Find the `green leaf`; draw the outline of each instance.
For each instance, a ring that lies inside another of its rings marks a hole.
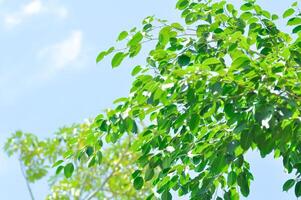
[[[296,197],[300,197],[301,195],[301,181],[299,181],[295,186],[295,193]]]
[[[53,164],[52,168],[56,167],[64,162],[63,160],[59,160]]]
[[[272,16],[272,20],[278,20],[279,19],[278,15],[274,14]]]
[[[267,11],[266,10],[262,10],[261,13],[262,15],[269,19],[271,18],[271,14]]]
[[[295,18],[290,18],[292,19],[288,20],[287,24],[288,26],[292,26],[301,24],[301,18],[299,17],[293,17]]]
[[[115,54],[112,60],[111,64],[113,68],[118,67],[122,62],[125,57],[125,54],[123,52],[119,52]]]
[[[210,104],[209,108],[203,115],[204,118],[208,118],[212,116],[216,111],[216,102],[212,102],[214,103]]]
[[[284,190],[282,191],[286,191],[286,192],[294,186],[295,182],[295,180],[294,179],[291,179],[287,180],[284,184],[282,189]]]
[[[227,179],[227,183],[229,187],[233,186],[235,184],[237,177],[236,173],[233,171],[231,171],[228,175]]]
[[[258,103],[255,107],[255,114],[254,116],[257,121],[267,128],[269,127],[269,122],[271,119],[275,110],[273,105],[266,104],[262,104]]]
[[[254,9],[253,8],[253,4],[249,3],[246,3],[242,5],[240,9],[243,11],[246,11]]]
[[[178,57],[178,64],[182,67],[188,65],[190,62],[190,57],[184,54]]]
[[[66,178],[70,178],[72,175],[74,171],[74,167],[73,163],[68,163],[64,168],[64,174]]]
[[[239,200],[240,198],[239,199],[239,194],[237,193],[235,189],[231,189],[230,191],[226,192],[225,192],[224,196],[224,200]]]
[[[182,31],[184,31],[184,28],[181,24],[177,23],[172,23],[171,26],[172,27],[177,30]]]
[[[231,67],[235,69],[248,65],[250,63],[250,59],[247,57],[239,57],[232,62],[232,66]]]
[[[136,177],[134,180],[134,187],[136,190],[140,190],[143,186],[144,185],[144,181],[142,177],[138,176],[140,177]]]
[[[152,179],[154,175],[154,169],[153,169],[149,167],[148,167],[145,173],[145,181],[148,181]]]
[[[86,153],[89,157],[93,154],[94,150],[94,148],[90,146],[89,145],[86,149]]]
[[[143,28],[144,31],[149,32],[153,26],[151,25],[153,24],[146,24]]]
[[[301,25],[297,26],[293,29],[293,31],[291,32],[296,33],[297,33],[301,31]]]
[[[58,175],[64,168],[64,166],[59,166],[56,170],[56,175]]]
[[[101,164],[103,156],[101,151],[98,151],[97,154],[97,158],[98,164]]]
[[[178,10],[183,10],[184,9],[189,5],[189,1],[187,0],[179,0],[176,5],[176,8],[180,9]]]
[[[137,56],[140,51],[142,47],[142,45],[140,44],[136,44],[138,45],[132,46],[130,47],[129,54],[130,59],[131,58]]]
[[[244,20],[246,20],[246,21],[253,17],[253,14],[250,12],[245,12],[243,13],[242,13],[240,17]]]
[[[218,174],[224,170],[227,166],[227,164],[226,160],[224,156],[218,156],[217,158],[216,156],[212,162],[211,167],[211,171],[214,175]]]
[[[94,155],[93,157],[91,157],[88,161],[88,166],[89,168],[95,165],[96,161],[96,159]]]
[[[172,196],[170,192],[166,190],[162,193],[161,198],[161,200],[172,200]]]
[[[190,130],[193,132],[197,129],[200,123],[200,118],[199,114],[192,114],[190,117],[190,119],[188,123]]]
[[[165,59],[167,56],[168,55],[167,52],[162,49],[157,49],[159,50],[152,51],[151,54],[157,62],[158,61]]]
[[[121,41],[125,39],[128,35],[128,32],[126,31],[122,31],[119,35],[117,41]]]
[[[292,15],[293,13],[294,15],[295,10],[292,8],[290,8],[286,10],[283,14],[283,18],[286,18]]]
[[[100,62],[102,59],[103,61],[103,59],[107,54],[107,52],[105,51],[103,51],[99,53],[96,59],[96,63]]]
[[[128,101],[128,98],[124,97],[120,97],[122,98],[119,98],[113,101],[114,104],[118,104],[119,103]]]
[[[138,74],[142,69],[143,68],[139,65],[135,67],[134,68],[131,73],[132,76],[134,76]]]
[[[106,51],[103,51],[99,53],[96,59],[96,63],[101,62],[99,61],[103,60],[103,58],[113,52],[115,49],[116,48],[112,47],[110,48]]]
[[[202,64],[206,65],[210,65],[219,64],[220,62],[217,58],[211,57],[213,58],[209,58],[205,60]]]
[[[168,43],[170,39],[171,35],[171,27],[169,26],[162,28],[159,33],[158,43],[157,47],[162,49],[166,48],[165,47]]]
[[[227,4],[226,7],[229,12],[232,13],[234,9],[234,6],[231,4]]]
[[[241,134],[240,142],[241,146],[244,150],[248,150],[250,147],[252,143],[252,134],[248,129],[247,131],[243,131]]]
[[[143,40],[143,36],[141,32],[137,32],[128,43],[128,46],[137,46],[137,44],[138,44]]]
[[[141,174],[141,170],[135,170],[132,174],[132,178],[135,179],[137,177]]]
[[[248,196],[250,191],[249,190],[249,184],[245,173],[240,173],[238,176],[237,182],[240,187],[240,190],[243,196],[246,197]]]

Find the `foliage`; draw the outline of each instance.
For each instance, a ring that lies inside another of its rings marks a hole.
[[[112,47],[100,53],[95,61],[99,62],[107,56],[113,54],[111,63],[113,68],[120,66],[124,59],[134,57],[139,54],[144,43],[157,43],[147,56],[145,66],[135,66],[132,71],[134,79],[129,96],[115,100],[116,107],[96,117],[92,125],[96,127],[93,137],[73,135],[71,141],[81,145],[81,149],[68,152],[64,162],[74,163],[80,157],[80,163],[89,163],[102,151],[98,144],[104,142],[113,147],[127,135],[134,139],[130,149],[140,155],[135,161],[137,169],[132,175],[134,188],[139,191],[144,189],[146,183],[152,183],[155,192],[147,198],[169,200],[173,189],[180,196],[187,195],[193,200],[221,199],[228,200],[238,200],[241,194],[246,197],[250,194],[250,184],[253,179],[249,164],[243,157],[249,149],[259,150],[261,157],[273,153],[276,158],[282,158],[284,167],[288,173],[296,172],[296,179],[287,181],[283,187],[284,192],[295,186],[296,197],[301,196],[301,184],[300,180],[301,170],[301,120],[300,116],[301,92],[301,15],[296,2],[284,11],[281,17],[262,8],[253,0],[245,0],[239,8],[226,1],[198,0],[177,0],[176,7],[181,13],[184,23],[169,23],[151,16],[144,19],[142,29],[135,29],[121,32],[116,41],[126,43],[124,48]],[[293,32],[288,34],[279,28],[280,20],[287,19],[287,28]],[[82,158],[82,149],[88,150],[91,146],[96,147],[88,158]]]
[[[86,138],[85,142],[92,141],[97,137],[98,132],[93,130],[93,126],[90,122],[62,128],[56,134],[54,138],[42,140],[31,134],[18,131],[12,137],[8,139],[5,145],[5,150],[9,155],[18,154],[22,168],[28,182],[32,183],[41,179],[49,173],[53,174],[53,167],[57,167],[56,175],[49,177],[50,188],[51,190],[45,199],[50,200],[78,200],[101,199],[123,199],[121,200],[143,199],[150,191],[149,186],[140,191],[136,191],[132,186],[131,179],[131,174],[134,170],[134,166],[133,160],[138,156],[129,149],[130,141],[129,137],[122,139],[124,140],[113,147],[105,148],[103,153],[96,153],[97,149],[101,148],[102,144],[100,143],[92,146],[86,147],[74,140],[73,137]],[[64,163],[63,159],[69,158],[72,151],[81,151],[80,158],[86,162],[79,162],[78,159],[74,159],[70,162]]]
[[[245,0],[239,9],[226,1],[178,0],[176,6],[184,20],[183,25],[156,19],[152,16],[145,18],[141,31],[135,28],[128,32],[124,31],[118,36],[118,41],[125,41],[125,48],[117,49],[113,47],[106,51],[101,52],[97,58],[97,63],[108,55],[113,53],[112,68],[118,67],[125,58],[137,56],[144,42],[157,41],[156,45],[147,56],[145,66],[135,66],[131,74],[136,78],[133,82],[129,97],[119,99],[115,108],[97,117],[94,123],[104,135],[106,142],[116,143],[125,133],[137,135],[132,148],[143,155],[136,161],[140,169],[161,170],[148,179],[156,188],[155,196],[161,196],[161,199],[171,199],[170,190],[177,191],[179,196],[189,194],[190,199],[219,199],[232,200],[239,199],[239,194],[247,197],[250,192],[250,183],[253,179],[248,162],[243,157],[249,149],[258,149],[262,157],[271,153],[283,159],[283,166],[289,174],[296,170],[296,179],[287,181],[282,188],[286,191],[294,186],[296,197],[301,196],[301,183],[299,179],[301,170],[301,136],[301,120],[300,116],[301,92],[301,14],[296,2],[284,11],[281,17],[262,8],[253,0]],[[287,20],[287,29],[291,29],[293,33],[286,33],[279,28],[280,20]],[[143,173],[134,179],[134,187],[139,190],[143,182]],[[147,127],[140,127],[136,124],[143,120]],[[220,198],[217,194],[224,194]],[[135,183],[139,182],[139,188]]]

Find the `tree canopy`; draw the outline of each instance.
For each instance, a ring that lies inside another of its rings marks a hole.
[[[250,185],[253,178],[248,161],[244,157],[249,149],[258,149],[262,158],[273,152],[275,158],[282,158],[284,167],[288,173],[296,172],[296,178],[288,180],[283,186],[284,192],[294,187],[296,196],[301,197],[301,183],[300,179],[301,165],[301,113],[301,14],[296,1],[288,8],[284,8],[282,15],[271,13],[258,5],[255,0],[244,0],[238,8],[227,1],[197,0],[178,0],[175,7],[180,11],[184,22],[170,22],[150,16],[143,20],[142,27],[119,33],[117,41],[125,47],[112,47],[100,53],[95,61],[99,62],[107,56],[112,55],[111,64],[113,68],[119,67],[124,59],[137,56],[143,45],[148,42],[155,45],[146,57],[146,63],[133,67],[132,74],[134,78],[128,97],[123,97],[115,101],[116,106],[97,116],[93,122],[93,138],[86,135],[73,135],[72,141],[82,146],[78,149],[68,151],[58,169],[67,170],[76,166],[75,158],[84,163],[98,159],[98,154],[103,151],[99,146],[100,142],[113,147],[126,137],[132,137],[130,149],[139,156],[134,161],[136,170],[132,173],[133,189],[142,190],[150,183],[154,190],[146,199],[172,200],[172,190],[180,196],[186,195],[193,200],[211,199],[238,200],[241,195],[247,197],[250,192]],[[92,153],[86,158],[82,157],[83,153],[89,149]],[[279,23],[286,20],[286,28],[281,28]]]
[[[22,172],[27,182],[32,200],[35,199],[34,191],[31,190],[30,184],[47,177],[50,186],[48,194],[45,199],[48,200],[84,200],[97,199],[101,200],[106,199],[141,200],[145,198],[151,192],[151,187],[148,186],[139,191],[132,187],[131,179],[131,175],[134,171],[135,165],[134,161],[138,154],[130,150],[131,138],[127,137],[112,147],[105,147],[103,152],[98,151],[95,157],[90,156],[104,145],[99,141],[97,147],[87,147],[80,155],[82,162],[75,158],[64,166],[59,165],[63,162],[62,158],[70,157],[73,151],[78,151],[83,149],[83,143],[77,143],[77,137],[85,138],[85,142],[97,140],[94,135],[93,126],[90,121],[80,124],[75,124],[69,127],[64,127],[58,130],[52,138],[40,139],[35,135],[18,131],[9,138],[5,145],[5,151],[10,155],[17,154],[20,162]],[[52,169],[58,166],[57,170]]]

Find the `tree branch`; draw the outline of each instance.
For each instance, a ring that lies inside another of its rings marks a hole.
[[[101,191],[105,189],[104,188],[106,184],[115,173],[118,169],[118,166],[121,162],[125,156],[130,146],[127,146],[126,150],[124,152],[121,156],[117,163],[115,168],[113,168],[112,172],[108,175],[101,185],[101,186],[88,196],[89,197],[84,198],[84,200],[90,200]]]
[[[19,162],[21,171],[24,178],[25,179],[27,188],[29,192],[30,196],[32,200],[35,200],[32,189],[31,188],[30,184],[26,175],[23,163],[22,162],[21,158],[19,158]]]

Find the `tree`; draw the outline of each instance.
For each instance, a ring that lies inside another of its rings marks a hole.
[[[127,135],[133,139],[132,150],[141,155],[136,159],[137,169],[132,175],[134,187],[138,190],[143,189],[145,183],[152,183],[154,191],[147,199],[160,198],[164,200],[172,199],[171,190],[176,191],[179,196],[188,195],[193,200],[221,199],[230,200],[240,199],[240,195],[248,197],[250,183],[253,179],[248,163],[243,157],[249,149],[258,149],[262,158],[273,152],[275,158],[282,158],[284,167],[288,173],[296,172],[296,179],[288,180],[283,186],[284,192],[295,186],[296,197],[301,196],[301,183],[299,179],[301,170],[301,145],[300,141],[301,127],[300,115],[301,93],[301,15],[296,3],[286,9],[281,17],[270,13],[259,6],[255,0],[245,0],[239,9],[227,1],[197,0],[177,0],[176,7],[181,13],[185,23],[172,23],[149,16],[142,21],[143,28],[120,32],[117,41],[126,43],[124,48],[112,47],[100,53],[95,61],[99,62],[106,56],[114,54],[111,63],[113,68],[119,67],[125,58],[132,58],[138,54],[145,42],[156,43],[147,56],[145,66],[134,66],[132,73],[134,80],[128,97],[117,99],[115,108],[97,116],[93,123],[99,137],[87,142],[85,138],[74,136],[74,141],[81,144],[86,148],[97,145],[100,140],[110,146],[123,139]],[[287,33],[279,28],[279,20],[287,19],[287,28],[292,28],[292,33]],[[69,163],[78,158],[79,150],[75,150],[64,162]],[[102,152],[98,148],[95,153]],[[88,162],[84,158],[82,162]]]
[[[133,161],[137,155],[128,148],[132,140],[128,137],[113,147],[106,147],[103,153],[95,153],[95,151],[103,146],[101,142],[94,146],[83,147],[81,143],[76,142],[72,137],[81,137],[85,139],[85,142],[94,141],[97,136],[97,132],[92,131],[94,126],[89,122],[81,124],[76,124],[69,127],[65,127],[61,129],[56,133],[54,138],[48,138],[44,140],[39,140],[35,135],[18,131],[8,139],[5,145],[5,150],[9,155],[18,154],[22,172],[25,179],[32,199],[35,199],[30,184],[42,179],[48,174],[54,174],[53,167],[58,167],[54,175],[49,177],[50,190],[48,195],[46,196],[46,200],[71,200],[110,199],[135,200],[144,199],[150,192],[150,187],[146,187],[140,191],[136,191],[132,186],[130,175],[134,170],[135,165]],[[79,158],[86,162],[79,162],[78,158],[73,160],[74,165],[68,162],[65,167],[61,166],[63,159],[70,158],[70,152],[80,150]],[[96,165],[96,163],[101,163],[101,165]]]
[[[133,29],[129,32],[124,31],[119,34],[118,41],[127,39],[125,48],[119,49],[112,48],[99,54],[97,62],[110,54],[115,53],[112,59],[112,68],[118,67],[125,58],[136,56],[145,42],[158,41],[146,59],[145,67],[135,66],[131,74],[135,76],[129,97],[120,99],[115,109],[97,117],[95,123],[103,133],[108,143],[115,143],[125,132],[136,135],[135,142],[136,150],[142,154],[137,161],[141,169],[161,169],[151,180],[162,199],[171,199],[170,190],[178,191],[178,195],[190,194],[190,199],[223,199],[216,195],[222,193],[224,199],[239,199],[239,194],[248,197],[250,183],[253,177],[249,169],[249,164],[243,157],[250,148],[259,150],[262,157],[271,153],[283,159],[283,165],[289,174],[296,169],[296,180],[287,180],[282,189],[286,191],[295,185],[295,193],[297,197],[301,196],[301,183],[299,179],[301,170],[300,143],[301,126],[300,121],[301,87],[301,14],[296,2],[282,14],[282,18],[287,19],[287,28],[292,28],[292,33],[286,33],[279,28],[279,16],[261,8],[254,0],[246,0],[238,9],[228,1],[178,0],[176,6],[180,10],[185,23],[170,23],[150,17],[145,18],[142,30]],[[147,126],[139,128],[136,123],[144,120]]]

